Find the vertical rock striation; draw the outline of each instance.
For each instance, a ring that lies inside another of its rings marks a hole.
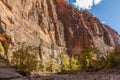
[[[13,50],[13,51],[17,49],[19,45],[20,45],[25,42],[27,45],[34,46],[36,47],[41,46],[41,53],[46,54],[51,54],[70,53],[79,54],[81,50],[84,46],[90,46],[97,47],[100,51],[100,52],[105,54],[105,53],[109,52],[114,49],[119,49],[120,45],[120,38],[119,34],[108,26],[104,24],[103,24],[95,17],[87,11],[81,11],[81,12],[75,9],[71,6],[66,3],[65,0],[0,0],[0,8],[1,26],[6,34],[10,36],[12,41],[15,45],[11,47],[10,51]]]

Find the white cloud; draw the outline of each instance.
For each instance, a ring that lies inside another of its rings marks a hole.
[[[103,21],[102,24],[106,24],[107,23]]]
[[[76,1],[75,5],[79,8],[86,9],[90,9],[91,8],[93,4],[93,0],[76,0]]]
[[[100,0],[94,0],[94,4],[96,5],[100,3],[102,1]]]
[[[92,6],[95,5],[99,4],[102,0],[76,0],[75,4],[74,2],[75,6],[76,6],[80,9],[91,9]]]

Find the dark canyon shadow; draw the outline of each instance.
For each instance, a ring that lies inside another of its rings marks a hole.
[[[1,16],[0,19],[0,34],[3,34],[5,32],[2,27],[1,22]]]

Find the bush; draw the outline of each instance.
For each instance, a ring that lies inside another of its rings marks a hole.
[[[109,68],[113,68],[119,66],[120,66],[120,53],[114,51],[110,53],[107,57],[107,63],[106,67]]]
[[[67,70],[70,70],[70,59],[68,55],[62,55],[60,56],[61,60],[61,70],[63,71]]]
[[[6,58],[5,52],[4,48],[0,42],[0,55],[5,58]]]
[[[107,60],[103,57],[101,57],[97,59],[96,60],[92,59],[91,64],[94,70],[105,68],[106,64],[107,64]]]
[[[80,70],[81,64],[79,62],[78,56],[72,55],[70,62],[70,69],[73,70]]]
[[[80,69],[89,70],[91,69],[96,70],[101,69],[106,67],[108,68],[112,68],[118,66],[120,66],[120,54],[117,52],[113,52],[108,55],[107,58],[101,57],[96,58],[98,59],[93,59],[94,55],[99,51],[95,48],[88,47],[84,48],[83,49],[80,55],[69,55],[69,56],[64,54],[60,54],[58,57],[58,59],[61,59],[57,61],[54,57],[55,56],[51,55],[47,58],[49,60],[45,61],[41,60],[38,62],[36,59],[36,53],[34,52],[34,48],[32,47],[24,47],[24,46],[18,50],[17,51],[13,53],[12,64],[16,66],[18,71],[22,72],[29,73],[37,69],[39,69],[41,71],[58,72],[63,71],[63,72],[65,71],[82,70]]]
[[[80,66],[80,64],[78,62],[78,57],[73,55],[71,55],[71,57],[67,55],[62,55],[60,56],[61,62],[60,66],[61,64],[61,69],[60,67],[61,71],[68,71],[75,70],[79,70]]]
[[[92,59],[94,55],[94,51],[97,49],[89,47],[87,47],[83,48],[83,50],[81,52],[81,53],[78,58],[79,62],[81,65],[81,69],[87,69],[92,68],[92,64],[91,66],[92,62],[91,64],[92,60]]]
[[[32,47],[22,47],[22,48],[13,53],[13,57],[11,61],[12,64],[18,68],[16,69],[20,72],[30,73],[31,72],[34,70],[36,70],[38,62],[37,62],[35,58],[36,58],[36,54],[29,53],[29,51],[30,51]]]
[[[45,68],[46,68],[46,71],[53,72],[59,72],[60,70],[60,68],[58,64],[56,59],[55,59],[53,55],[49,55],[48,60],[44,63],[47,64]]]
[[[62,65],[61,68],[63,71],[66,70],[64,71],[68,70],[66,71],[71,70],[78,70],[85,69],[85,70],[93,68],[94,65],[91,64],[94,63],[93,59],[92,59],[94,55],[94,52],[98,50],[97,49],[89,47],[85,47],[82,51],[83,52],[79,55],[69,55],[71,56],[66,55],[62,55],[61,58],[62,63],[60,64]]]

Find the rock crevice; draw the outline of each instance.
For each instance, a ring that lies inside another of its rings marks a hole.
[[[29,45],[38,47],[40,45],[45,46],[42,48],[46,50],[42,51],[47,54],[52,53],[58,54],[63,53],[68,53],[80,54],[81,49],[85,46],[89,46],[96,47],[100,50],[101,53],[105,53],[109,52],[114,49],[119,49],[120,45],[120,38],[119,34],[108,26],[102,23],[90,13],[87,11],[79,11],[66,3],[65,0],[16,0],[0,0],[0,9],[1,25],[7,35],[11,36],[11,39],[14,43],[13,49],[16,49],[19,45],[18,43],[22,44],[24,42]]]

